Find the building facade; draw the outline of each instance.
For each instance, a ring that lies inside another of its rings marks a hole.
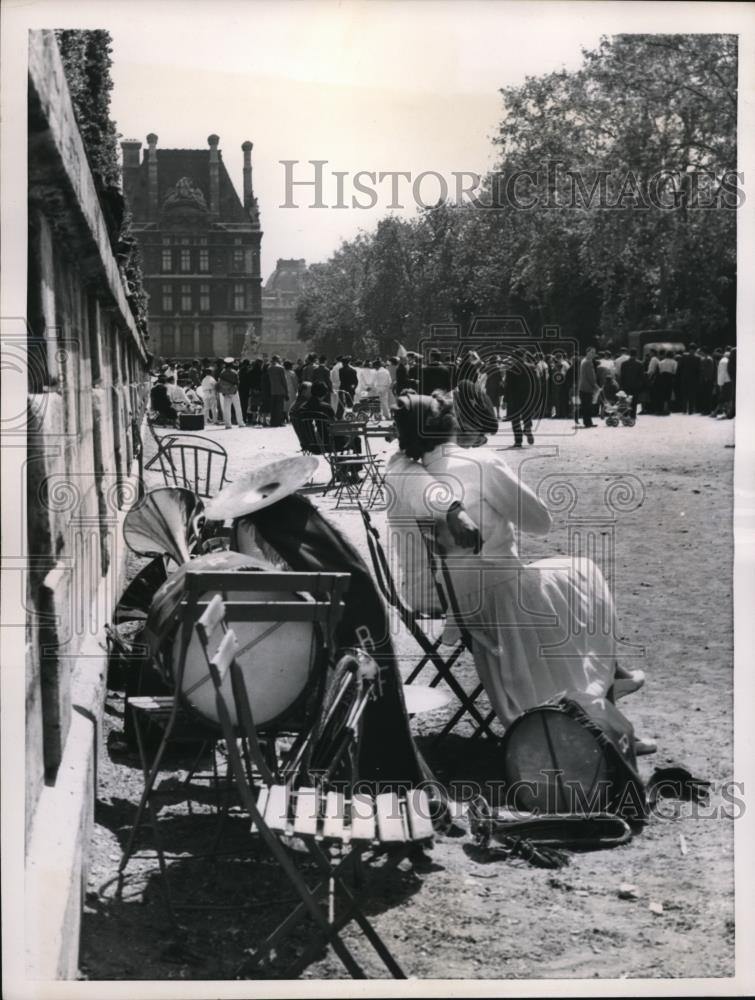
[[[260,263],[261,237],[259,211],[252,184],[252,142],[243,142],[243,202],[239,197],[224,164],[217,134],[208,136],[208,149],[157,149],[158,137],[150,132],[142,158],[139,140],[122,141],[124,194],[133,217],[133,228],[142,252],[146,291],[149,295],[149,324],[152,352],[160,358],[179,358],[241,356],[247,331],[256,340],[263,336]]]
[[[107,668],[106,630],[125,579],[126,551],[122,541],[123,519],[138,495],[135,437],[149,397],[146,345],[134,317],[114,247],[115,243],[79,131],[54,31],[29,32],[28,91],[28,241],[25,321],[3,320],[3,388],[25,389],[26,406],[14,421],[3,421],[2,443],[19,461],[16,475],[5,476],[2,527],[6,562],[15,572],[3,576],[3,594],[26,615],[3,635],[3,659],[18,671],[25,659],[24,687],[18,718],[25,718],[26,744],[18,749],[19,775],[25,776],[25,960],[28,980],[76,979],[78,968],[78,942],[95,797]],[[19,637],[24,648],[15,654],[12,635]],[[6,372],[27,385],[6,381]]]
[[[276,267],[264,286],[262,297],[262,303],[264,322],[264,335],[260,343],[259,352],[267,354],[278,353],[281,357],[293,360],[307,353],[309,346],[298,338],[299,327],[296,317],[296,310],[301,292],[301,283],[306,270],[305,259],[278,259]]]

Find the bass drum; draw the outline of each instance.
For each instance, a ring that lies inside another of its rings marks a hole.
[[[238,639],[237,661],[241,669],[255,726],[273,728],[292,718],[297,713],[316,678],[315,674],[323,646],[320,629],[313,622],[246,622],[234,619],[233,603],[226,603],[226,620]],[[179,659],[182,642],[181,603],[187,592],[187,571],[239,571],[239,590],[228,588],[221,595],[226,602],[240,601],[246,598],[255,601],[305,600],[299,593],[249,591],[244,584],[245,571],[269,571],[276,568],[262,560],[235,552],[225,551],[200,556],[183,565],[171,575],[155,595],[142,637],[167,682],[174,688],[179,674]],[[219,725],[214,688],[198,633],[193,628],[186,651],[180,694],[185,706],[202,717],[203,721]],[[237,721],[229,671],[224,679],[222,690],[233,724]],[[216,651],[221,636],[217,633],[210,639],[210,656]],[[208,602],[219,591],[210,590],[197,596],[201,602]]]
[[[614,770],[604,748],[594,733],[558,707],[542,706],[523,713],[511,724],[503,738],[504,778],[509,806],[520,811],[548,814],[561,813],[583,813],[588,807],[600,811],[608,811],[613,791]]]

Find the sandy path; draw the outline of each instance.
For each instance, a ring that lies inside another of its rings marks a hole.
[[[667,418],[640,418],[637,427],[574,432],[568,422],[546,422],[533,448],[504,453],[533,487],[554,474],[576,487],[581,517],[598,518],[605,489],[620,475],[637,477],[642,504],[617,516],[611,570],[623,639],[645,649],[637,661],[649,675],[645,690],[621,703],[639,732],[659,742],[658,758],[643,760],[644,774],[670,757],[716,783],[710,807],[695,816],[690,805],[670,807],[629,844],[611,851],[574,856],[569,867],[552,873],[511,862],[482,865],[470,857],[468,836],[438,837],[431,873],[400,872],[381,883],[368,910],[410,975],[419,978],[479,978],[724,976],[733,974],[733,822],[723,814],[738,812],[721,794],[732,778],[732,506],[733,422],[675,415]],[[188,913],[186,937],[177,942],[166,923],[154,868],[135,863],[136,875],[124,902],[115,901],[109,886],[141,783],[135,761],[104,754],[82,945],[82,974],[90,979],[228,978],[274,907],[278,885],[270,873],[253,883],[240,864],[211,869],[179,864],[176,885],[232,898],[271,900],[248,912]],[[291,430],[213,432],[229,450],[231,478],[255,463],[260,452],[292,451]],[[495,772],[495,757],[471,754],[460,737],[432,760],[442,776],[454,779]],[[548,539],[529,540],[525,552],[532,558],[568,551],[568,517],[562,510]],[[307,978],[341,977],[343,968],[331,954],[308,968]],[[365,550],[358,513],[341,510],[337,522]],[[383,973],[357,935],[346,934],[371,976]],[[619,900],[616,890],[623,881],[639,886],[637,901]],[[107,728],[120,728],[118,696],[110,700]],[[410,639],[402,635],[397,643],[407,665],[415,659]],[[431,731],[439,719],[424,715],[417,726],[420,737]],[[507,425],[491,445],[509,445]],[[660,916],[647,909],[651,900],[664,906]],[[466,678],[473,677],[473,665],[465,662]]]

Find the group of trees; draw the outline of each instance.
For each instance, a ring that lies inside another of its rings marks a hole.
[[[577,72],[558,71],[501,91],[505,110],[495,140],[499,153],[495,170],[483,179],[475,197],[419,210],[415,219],[386,216],[374,230],[342,244],[328,262],[310,267],[298,311],[300,335],[331,356],[348,348],[356,353],[393,352],[396,340],[413,347],[435,323],[455,322],[465,330],[476,315],[522,315],[535,333],[542,324],[557,325],[584,344],[595,339],[618,340],[630,329],[671,327],[712,346],[735,338],[736,268],[736,209],[744,198],[742,177],[736,175],[737,38],[723,35],[624,35],[603,39],[597,51],[586,52]]]

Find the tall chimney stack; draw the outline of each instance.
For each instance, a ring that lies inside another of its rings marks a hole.
[[[148,147],[148,151],[147,155],[148,163],[148,195],[149,217],[152,221],[158,217],[158,175],[157,152],[156,148],[158,140],[158,135],[151,133],[146,136]]]
[[[243,203],[245,208],[249,209],[252,205],[253,196],[252,167],[251,156],[253,147],[253,143],[247,140],[243,143],[241,148],[243,152]]]
[[[207,140],[210,147],[209,158],[210,210],[211,214],[217,215],[219,212],[219,156],[218,152],[219,136],[212,134]]]
[[[139,156],[142,143],[138,140],[132,139],[122,140],[121,145],[123,160],[123,169],[134,169],[139,167]]]

